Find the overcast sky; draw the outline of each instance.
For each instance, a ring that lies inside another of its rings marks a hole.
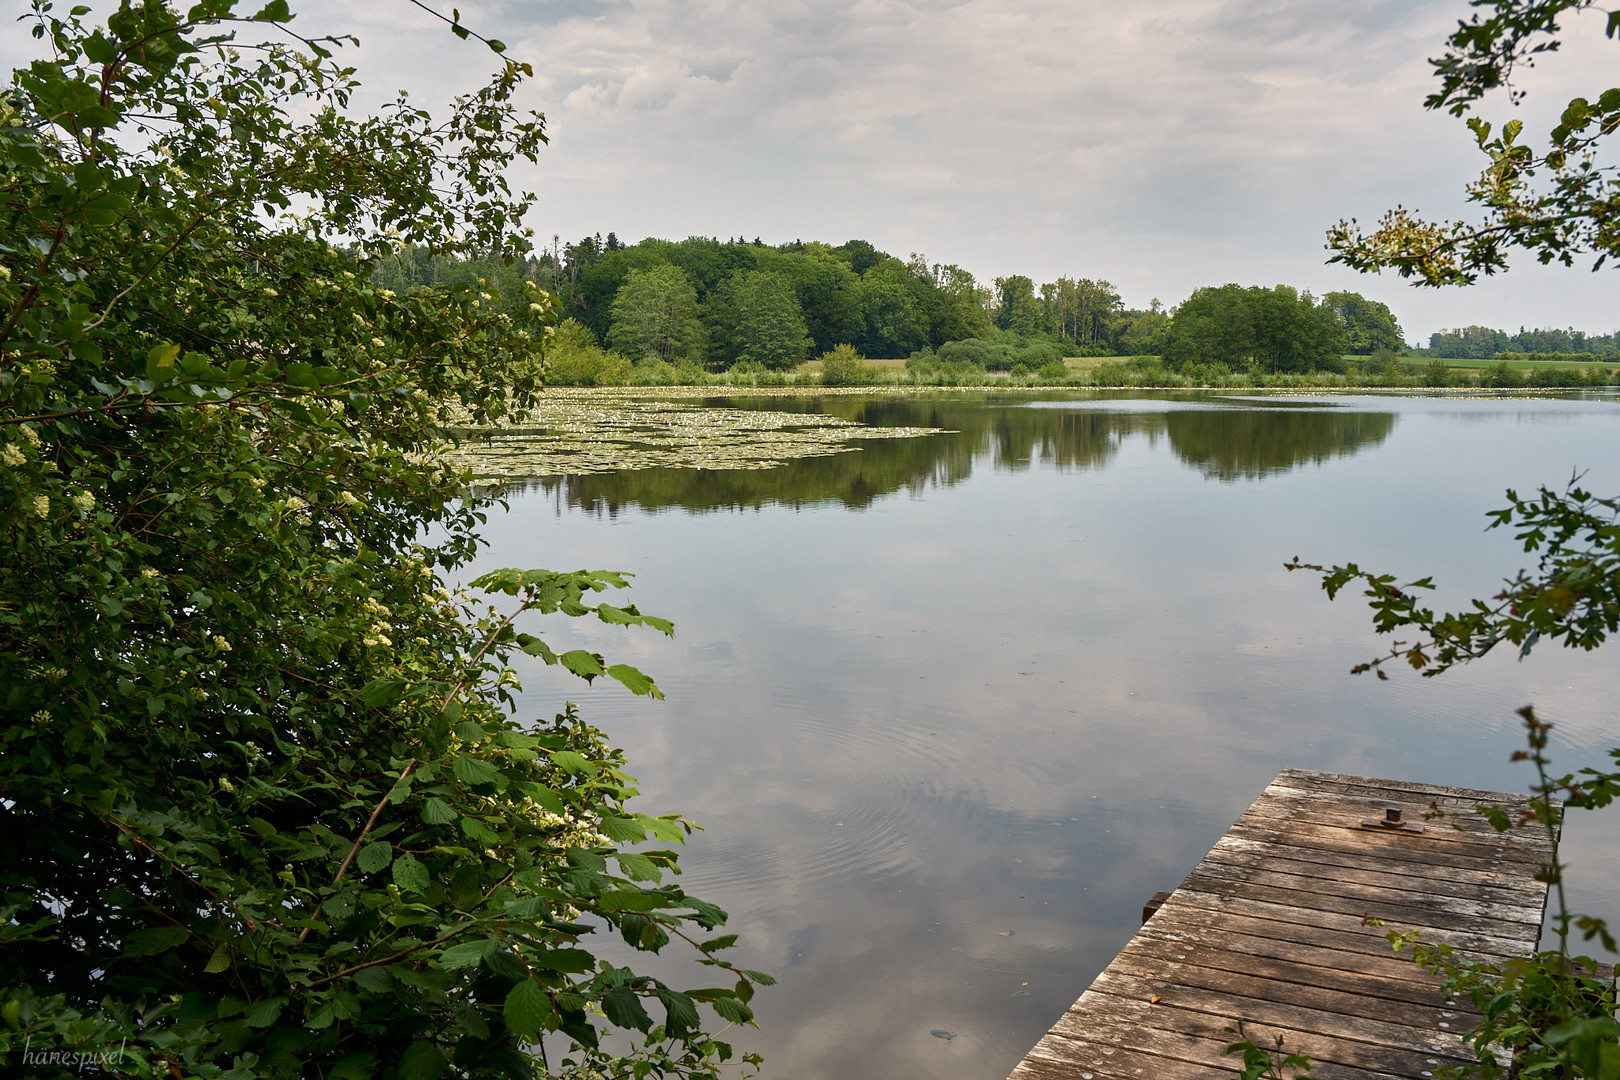
[[[1484,163],[1461,122],[1420,107],[1433,82],[1426,62],[1467,7],[1463,0],[976,0],[508,0],[456,0],[466,24],[499,39],[537,71],[527,104],[546,113],[552,145],[516,179],[540,197],[529,221],[544,238],[614,231],[622,238],[744,235],[769,241],[867,239],[890,253],[961,265],[982,279],[1022,272],[1039,282],[1066,275],[1109,279],[1130,306],[1178,302],[1199,285],[1290,283],[1319,292],[1346,287],[1390,303],[1412,341],[1470,321],[1501,327],[1556,325],[1605,332],[1620,328],[1615,270],[1543,268],[1520,258],[1510,275],[1467,289],[1416,289],[1392,275],[1365,277],[1324,264],[1324,231],[1342,216],[1371,221],[1398,202],[1432,216],[1467,215],[1461,191]],[[361,36],[360,77],[381,95],[402,87],[426,103],[475,85],[490,56],[479,44],[461,42],[403,0],[356,0],[347,4],[295,3],[301,31],[350,30]],[[1524,78],[1526,127],[1543,134],[1570,96],[1612,86],[1620,44],[1604,40],[1601,14],[1569,20],[1564,50]],[[1507,101],[1493,101],[1485,115],[1507,117]]]

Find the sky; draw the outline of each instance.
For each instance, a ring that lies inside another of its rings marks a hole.
[[[1433,82],[1427,62],[1468,7],[1462,0],[776,0],[457,0],[463,20],[536,70],[523,104],[545,113],[551,141],[539,164],[514,170],[515,183],[539,196],[528,222],[544,242],[613,231],[622,239],[745,236],[766,241],[866,239],[892,254],[963,266],[982,280],[1021,272],[1042,283],[1063,275],[1110,280],[1130,307],[1177,303],[1196,287],[1229,282],[1357,291],[1390,304],[1412,342],[1451,326],[1620,328],[1615,270],[1544,268],[1521,256],[1508,274],[1465,289],[1416,288],[1391,274],[1371,278],[1325,263],[1324,232],[1342,217],[1372,222],[1397,203],[1431,217],[1472,217],[1462,194],[1485,162],[1460,120],[1421,108]],[[293,4],[301,32],[354,32],[362,41],[352,60],[379,103],[401,87],[430,106],[479,84],[493,57],[404,0],[355,0],[342,4]],[[1487,118],[1523,117],[1530,133],[1545,133],[1571,95],[1595,96],[1612,83],[1620,42],[1605,40],[1601,12],[1566,19],[1563,50],[1520,78],[1526,102],[1488,101]],[[16,32],[0,45],[0,59],[19,62],[28,43]]]

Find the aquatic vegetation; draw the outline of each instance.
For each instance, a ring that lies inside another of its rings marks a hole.
[[[769,469],[800,458],[838,454],[857,449],[857,440],[904,438],[935,434],[941,429],[916,427],[871,427],[836,416],[708,404],[715,397],[712,390],[684,393],[557,389],[546,391],[537,407],[513,423],[497,427],[456,428],[459,442],[443,451],[447,464],[471,470],[479,479],[530,477],[663,467],[710,469]],[[750,390],[748,397],[769,396]]]

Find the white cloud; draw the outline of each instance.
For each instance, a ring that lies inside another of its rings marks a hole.
[[[1126,5],[1068,0],[786,0],[764,3],[739,0],[514,0],[461,5],[463,18],[536,67],[532,103],[546,112],[553,145],[518,179],[541,196],[532,224],[568,238],[613,229],[622,237],[748,234],[769,240],[865,238],[902,256],[916,249],[986,277],[1020,271],[1044,281],[1063,273],[1110,278],[1134,305],[1157,296],[1174,303],[1197,285],[1226,281],[1359,289],[1391,303],[1413,337],[1458,322],[1600,325],[1613,291],[1608,276],[1528,267],[1487,288],[1437,294],[1324,266],[1323,232],[1344,215],[1370,220],[1398,202],[1441,217],[1466,213],[1460,194],[1481,163],[1461,123],[1420,108],[1432,82],[1426,62],[1465,7],[1460,1],[1144,0]],[[430,102],[474,81],[489,57],[405,4],[364,0],[341,9],[307,8],[300,28],[352,29],[363,37],[361,74],[380,92],[408,83]],[[1525,76],[1531,131],[1546,127],[1570,93],[1601,89],[1615,49],[1593,17],[1570,22],[1564,50]]]

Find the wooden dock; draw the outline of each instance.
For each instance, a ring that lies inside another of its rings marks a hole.
[[[1220,1054],[1235,1038],[1224,1030],[1243,1018],[1249,1037],[1264,1047],[1282,1034],[1287,1052],[1305,1052],[1320,1080],[1385,1080],[1433,1077],[1439,1069],[1473,1060],[1464,1038],[1472,1024],[1466,1009],[1442,996],[1437,980],[1391,949],[1387,932],[1413,930],[1472,955],[1504,958],[1527,954],[1537,947],[1548,891],[1535,877],[1552,852],[1543,830],[1525,828],[1498,833],[1472,809],[1482,804],[1523,803],[1524,796],[1289,769],[1278,776],[1016,1069],[1008,1080],[1231,1080],[1241,1059]],[[1397,807],[1407,828],[1372,824]],[[1431,806],[1463,816],[1425,821]]]

